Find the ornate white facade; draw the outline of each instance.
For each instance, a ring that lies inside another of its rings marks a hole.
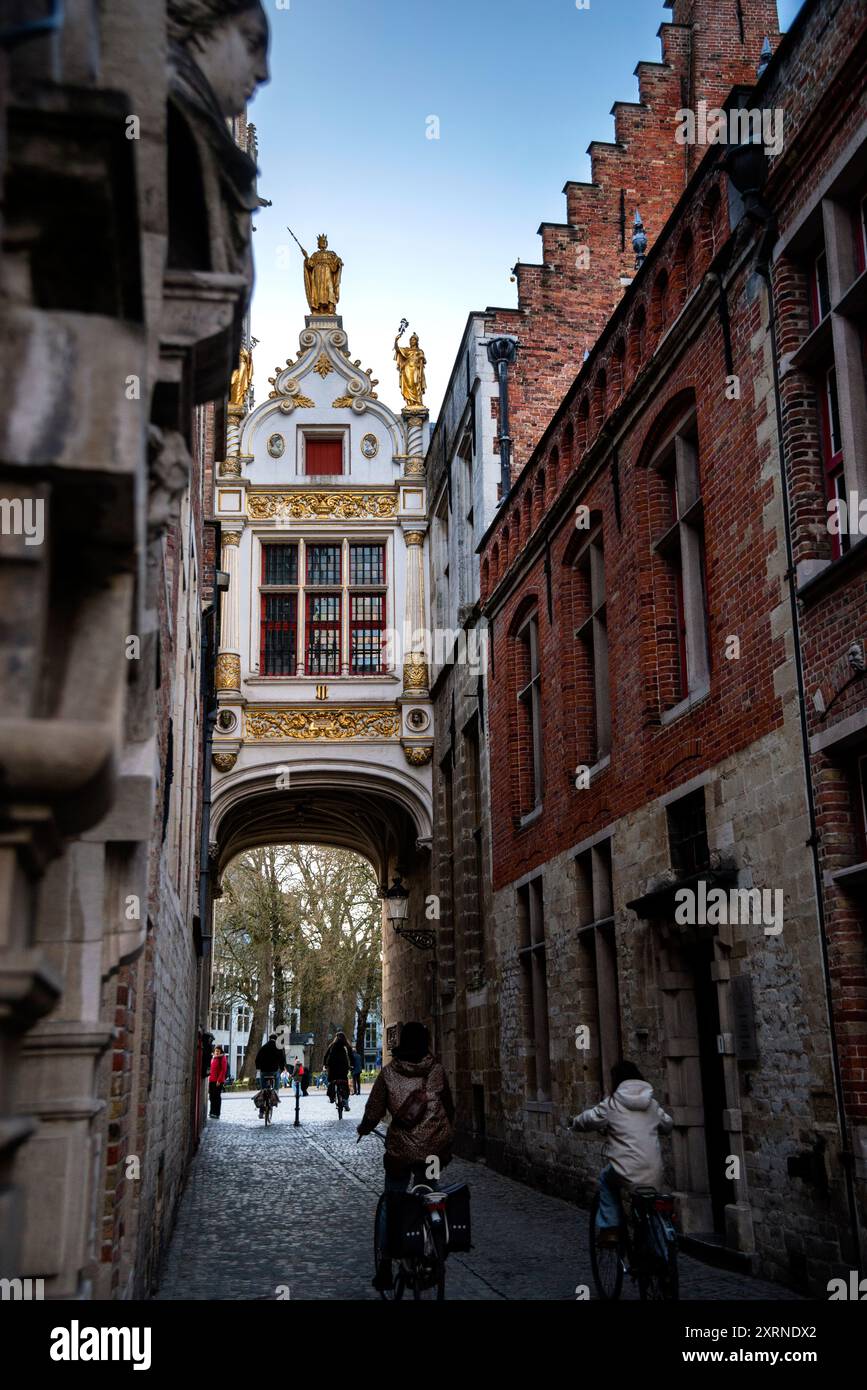
[[[214,481],[214,509],[221,528],[220,566],[230,578],[222,599],[217,681],[219,708],[214,734],[212,835],[219,869],[246,844],[295,840],[343,845],[367,854],[384,886],[395,871],[413,878],[419,850],[429,847],[431,828],[430,762],[433,738],[429,685],[427,493],[424,466],[429,431],[427,410],[414,408],[396,414],[377,398],[371,374],[353,362],[339,315],[307,315],[297,357],[274,375],[269,398],[247,413],[230,406],[227,455]]]

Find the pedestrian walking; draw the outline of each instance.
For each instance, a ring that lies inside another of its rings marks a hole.
[[[353,1093],[357,1096],[361,1096],[361,1076],[364,1064],[362,1052],[358,1048],[355,1052],[352,1070],[353,1086]]]
[[[209,1098],[210,1108],[209,1112],[211,1118],[220,1118],[222,1093],[223,1087],[226,1083],[228,1075],[228,1060],[221,1046],[216,1045],[209,1069]]]

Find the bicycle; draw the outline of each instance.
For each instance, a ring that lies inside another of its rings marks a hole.
[[[645,1301],[673,1301],[679,1299],[679,1282],[677,1258],[677,1236],[672,1220],[674,1201],[672,1196],[650,1187],[636,1187],[629,1192],[629,1213],[624,1211],[617,1245],[600,1244],[597,1223],[600,1195],[595,1194],[590,1213],[590,1254],[592,1271],[599,1298],[610,1301],[619,1299],[625,1272],[638,1284],[640,1298]]]
[[[333,1083],[335,1090],[335,1098],[337,1109],[338,1119],[342,1121],[344,1110],[349,1110],[349,1084],[348,1080],[338,1080]]]
[[[383,1228],[388,1229],[382,1213],[389,1199],[405,1195],[396,1193],[382,1193],[377,1206],[374,1228],[374,1260],[377,1271],[387,1264],[398,1263],[391,1288],[378,1290],[383,1301],[401,1301],[407,1289],[411,1290],[414,1301],[420,1301],[428,1297],[443,1302],[445,1295],[445,1262],[451,1245],[448,1212],[448,1197],[464,1187],[440,1189],[428,1182],[416,1182],[413,1173],[407,1191],[409,1218],[405,1207],[402,1237],[415,1247],[414,1253],[393,1257],[381,1245]],[[469,1249],[469,1206],[461,1220],[462,1248]],[[385,1136],[376,1128],[372,1131],[384,1144]]]
[[[266,1127],[272,1123],[272,1114],[274,1109],[279,1102],[274,1085],[276,1077],[271,1075],[262,1076],[262,1086],[261,1090],[262,1102],[259,1108],[260,1114],[264,1119]]]

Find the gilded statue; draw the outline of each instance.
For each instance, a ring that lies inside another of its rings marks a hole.
[[[328,249],[328,240],[326,234],[320,234],[317,240],[318,250],[311,255],[298,243],[304,257],[304,279],[306,296],[312,314],[334,315],[339,299],[341,278],[343,263],[336,253]],[[290,233],[297,242],[290,228]]]
[[[407,407],[422,408],[426,382],[424,368],[426,364],[426,358],[420,347],[417,334],[411,334],[408,348],[403,348],[398,344],[403,328],[394,341],[394,354],[398,369],[401,392]]]
[[[246,406],[247,398],[253,378],[253,360],[251,347],[242,346],[239,358],[239,364],[232,374],[230,386],[229,406],[242,409]]]

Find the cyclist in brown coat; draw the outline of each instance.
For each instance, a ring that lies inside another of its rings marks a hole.
[[[455,1110],[447,1077],[441,1063],[431,1054],[428,1029],[420,1023],[412,1022],[403,1027],[398,1048],[393,1049],[391,1062],[383,1068],[373,1087],[357,1130],[359,1139],[372,1132],[388,1112],[391,1116],[384,1156],[385,1192],[405,1192],[416,1181],[435,1187],[439,1172],[451,1161]],[[373,1284],[378,1288],[391,1282],[390,1260],[377,1273]],[[431,1171],[430,1159],[436,1159],[435,1172]]]

